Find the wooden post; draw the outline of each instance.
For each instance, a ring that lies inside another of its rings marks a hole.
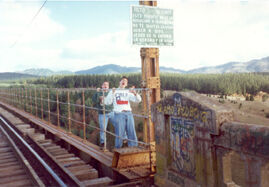
[[[40,90],[40,94],[41,108],[41,118],[43,121],[43,104],[42,91],[42,87]]]
[[[71,118],[70,103],[70,96],[69,91],[67,91],[67,95],[68,105],[68,132],[71,133]]]
[[[86,127],[85,112],[85,97],[84,90],[82,90],[82,97],[83,111],[83,137],[85,141],[86,139]]]
[[[59,110],[59,101],[58,90],[56,90],[56,94],[57,106],[57,126],[60,127],[60,123]]]
[[[35,109],[36,117],[38,117],[38,111],[37,108],[38,110],[37,105],[37,96],[36,87],[35,89]]]
[[[48,96],[48,124],[50,124],[50,98],[49,87],[48,89],[48,94],[47,92]]]

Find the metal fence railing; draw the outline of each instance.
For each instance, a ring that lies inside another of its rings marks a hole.
[[[98,144],[99,135],[101,131],[105,134],[104,150],[113,150],[114,146],[113,143],[113,139],[118,138],[131,142],[136,142],[140,148],[149,150],[150,157],[151,159],[151,144],[141,141],[141,135],[143,135],[143,120],[149,118],[149,111],[144,111],[141,105],[137,104],[132,106],[133,110],[133,115],[135,119],[136,132],[138,137],[138,141],[118,136],[113,131],[113,125],[111,125],[106,129],[100,129],[98,122],[98,110],[101,110],[92,105],[92,96],[98,89],[88,88],[60,89],[56,88],[33,88],[25,87],[23,88],[0,88],[0,100],[15,107],[30,113],[41,119],[46,121],[49,125],[54,125],[65,130],[67,132],[75,135],[94,144]],[[149,89],[137,88],[135,89],[138,93],[145,92],[149,93]],[[107,110],[103,107],[102,111],[104,116],[111,111]],[[103,94],[104,96],[104,90],[102,90]]]

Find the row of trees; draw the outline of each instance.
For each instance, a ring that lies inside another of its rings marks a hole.
[[[178,91],[187,90],[194,90],[200,93],[211,94],[217,94],[228,95],[236,93],[245,95],[247,93],[251,94],[255,94],[260,91],[269,92],[269,74],[263,73],[239,73],[217,74],[180,74],[164,73],[160,75],[161,79],[161,89],[166,90],[174,90]],[[39,84],[46,85],[49,87],[72,88],[85,87],[99,87],[105,79],[110,82],[110,87],[117,87],[120,79],[121,75],[74,75],[72,76],[54,76],[46,78],[42,78],[34,80],[28,80],[28,84]],[[141,87],[141,75],[137,73],[138,74],[126,74],[129,78],[129,86],[133,85],[137,87]]]

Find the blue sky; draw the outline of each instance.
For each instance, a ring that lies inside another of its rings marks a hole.
[[[124,66],[141,66],[139,46],[131,46],[130,41],[130,5],[138,5],[138,1],[57,1],[49,0],[31,25],[29,23],[44,1],[36,0],[21,1],[11,0],[0,0],[0,59],[1,67],[0,72],[13,71],[19,71],[30,68],[49,68],[56,71],[61,70],[75,71],[112,63]],[[175,47],[160,47],[160,65],[186,70],[200,67],[217,65],[232,61],[246,61],[269,56],[268,44],[269,40],[269,2],[265,0],[242,1],[238,0],[213,0],[209,1],[203,0],[160,0],[157,7],[174,9],[174,27]],[[16,45],[11,47],[16,40]]]

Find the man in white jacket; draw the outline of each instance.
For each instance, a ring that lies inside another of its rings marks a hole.
[[[119,84],[119,88],[111,90],[105,98],[104,101],[105,105],[108,105],[113,103],[114,119],[115,125],[115,134],[121,138],[116,137],[115,142],[115,148],[121,148],[123,143],[122,138],[124,137],[125,133],[126,131],[127,133],[127,137],[131,140],[135,140],[133,141],[128,141],[128,145],[129,147],[133,146],[137,146],[137,138],[135,128],[134,120],[131,107],[130,106],[130,101],[139,103],[140,101],[141,103],[141,96],[133,89],[128,90],[124,88],[128,85],[128,78],[124,76],[120,80]]]

